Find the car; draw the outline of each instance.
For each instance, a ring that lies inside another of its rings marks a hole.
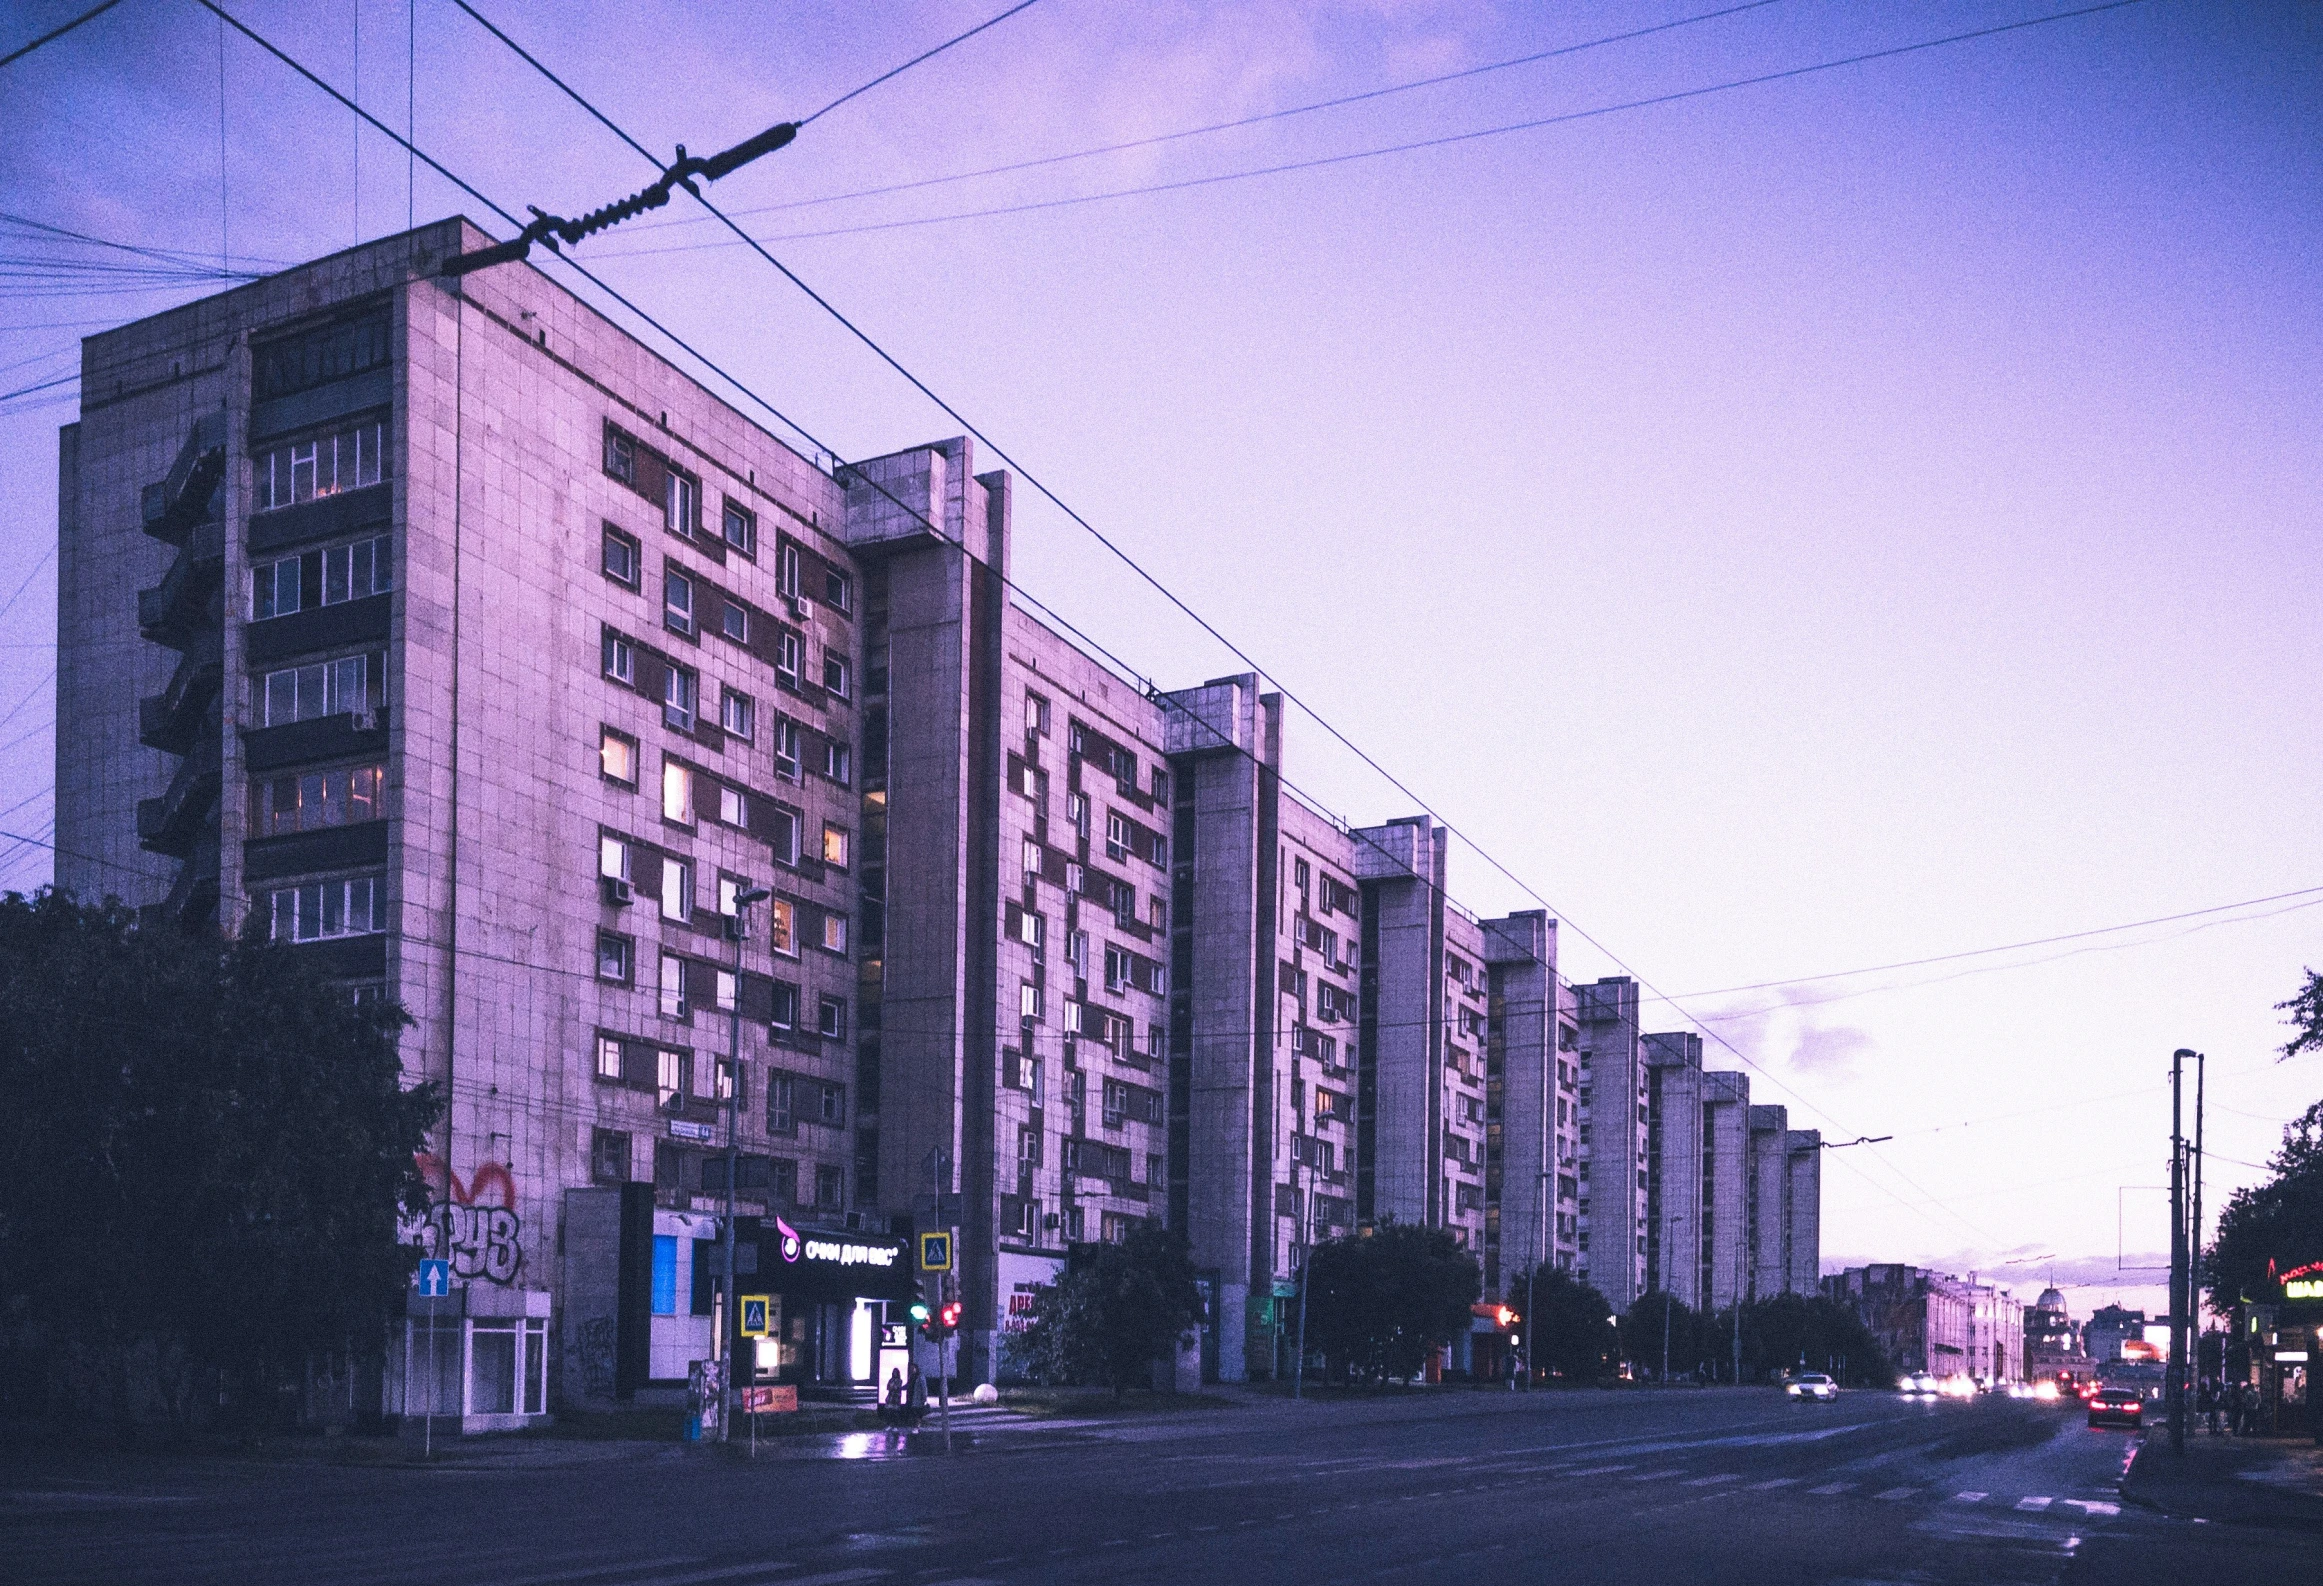
[[[1838,1395],[1838,1385],[1830,1376],[1818,1373],[1804,1373],[1791,1380],[1786,1387],[1787,1398],[1801,1401],[1811,1399],[1823,1402],[1833,1402]]]
[[[1938,1392],[1937,1380],[1932,1374],[1922,1372],[1904,1374],[1898,1381],[1898,1392],[1908,1398],[1934,1398]]]
[[[2097,1391],[2088,1399],[2088,1424],[2092,1427],[2114,1425],[2142,1427],[2143,1399],[2133,1390],[2108,1388]]]

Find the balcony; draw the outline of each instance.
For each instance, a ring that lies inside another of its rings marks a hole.
[[[140,505],[145,533],[168,544],[182,544],[190,530],[206,516],[224,472],[225,413],[210,413],[198,420],[171,469],[162,481],[144,487]]]
[[[146,746],[175,754],[186,754],[201,727],[207,707],[216,696],[221,679],[220,639],[213,633],[189,646],[164,691],[139,701],[139,740]]]
[[[220,842],[213,832],[199,841],[181,868],[178,877],[160,907],[161,916],[166,920],[184,924],[197,924],[213,919],[219,898]]]
[[[194,529],[187,537],[177,559],[161,583],[138,593],[138,621],[143,638],[176,649],[185,649],[197,629],[217,624],[210,607],[219,590],[223,565],[223,524],[209,521]]]
[[[220,790],[221,762],[218,720],[213,714],[164,794],[138,801],[137,826],[141,846],[151,851],[186,857],[191,852],[204,821]]]

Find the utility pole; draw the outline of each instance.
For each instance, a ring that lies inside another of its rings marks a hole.
[[[1311,1268],[1311,1207],[1315,1163],[1308,1162],[1307,1193],[1300,1202],[1297,1246],[1300,1264],[1299,1283],[1299,1304],[1294,1361],[1294,1399],[1303,1399],[1303,1369],[1307,1311],[1307,1298]]]
[[[2188,1048],[2175,1050],[2172,1061],[2171,1209],[2170,1334],[2167,1399],[2172,1454],[2183,1455],[2185,1443],[2185,1411],[2184,1376],[2188,1277],[2187,1200],[2185,1145],[2182,1129],[2182,1085],[2185,1060],[2199,1056]]]
[[[2206,1073],[2206,1054],[2197,1054],[2197,1078],[2194,1135],[2192,1150],[2192,1198],[2189,1234],[2188,1370],[2198,1369],[2198,1330],[2196,1325],[2201,1307],[2200,1269],[2202,1257],[2203,1209],[2204,1100]]]
[[[728,927],[735,951],[734,993],[730,1009],[730,1056],[725,1088],[727,1139],[723,1233],[724,1291],[720,1330],[725,1369],[720,1382],[719,1442],[728,1442],[736,1397],[734,1383],[739,1351],[739,1305],[736,1296],[736,1253],[735,1202],[738,1167],[737,1115],[741,1084],[741,1013],[743,970],[743,944],[747,936],[747,909],[772,895],[766,888],[737,888]]]

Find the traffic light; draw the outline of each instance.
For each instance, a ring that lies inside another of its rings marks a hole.
[[[1518,1313],[1506,1305],[1500,1305],[1496,1310],[1494,1319],[1499,1329],[1514,1330],[1521,1319]]]
[[[911,1324],[916,1327],[925,1327],[929,1322],[931,1311],[924,1299],[916,1299],[909,1305],[909,1313]]]
[[[961,1302],[954,1300],[944,1302],[939,1311],[938,1318],[941,1331],[940,1336],[948,1335],[957,1330],[963,1311]]]

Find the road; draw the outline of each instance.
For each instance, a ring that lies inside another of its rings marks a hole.
[[[2125,1506],[2115,1490],[2130,1440],[2065,1410],[2012,1401],[1918,1403],[1867,1391],[1828,1405],[1790,1405],[1770,1391],[1507,1394],[1457,1392],[1327,1404],[1268,1403],[1104,1425],[982,1423],[972,1452],[887,1458],[882,1437],[856,1439],[849,1459],[809,1458],[795,1446],[748,1464],[699,1449],[570,1445],[579,1463],[516,1469],[461,1457],[424,1469],[214,1460],[19,1459],[0,1485],[0,1554],[14,1582],[142,1581],[237,1586],[925,1586],[989,1583],[1378,1581],[1771,1582],[2091,1582],[2209,1574],[2225,1536]],[[2237,1564],[2263,1571],[2310,1558],[2311,1536],[2241,1537]]]

